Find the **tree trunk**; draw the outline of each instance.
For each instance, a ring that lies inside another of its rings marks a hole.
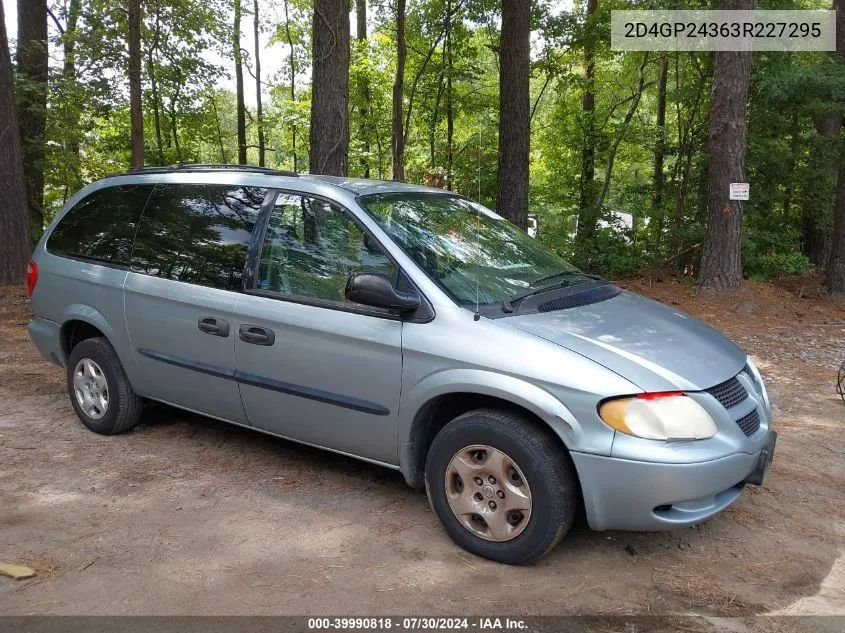
[[[69,91],[73,98],[65,105],[67,133],[65,148],[70,166],[65,175],[65,188],[64,201],[83,185],[80,172],[80,105],[77,101],[78,97],[76,71],[76,39],[78,35],[78,26],[81,9],[81,0],[70,0],[68,7],[68,16],[65,30],[62,35],[63,51],[63,67],[62,74],[65,85],[65,90]]]
[[[404,171],[404,151],[409,137],[414,103],[419,83],[423,76],[437,49],[437,47],[445,35],[447,40],[446,45],[447,57],[450,53],[450,40],[449,35],[451,20],[454,14],[451,3],[447,0],[446,5],[444,23],[443,28],[437,36],[433,39],[423,60],[417,69],[407,95],[408,98],[404,116],[404,126],[402,132],[403,164],[403,173]]]
[[[405,109],[405,117],[403,135],[403,142],[406,147],[410,132],[410,126],[412,117],[414,101],[416,96],[419,83],[425,72],[441,40],[450,28],[452,13],[449,2],[447,2],[443,29],[432,42],[425,57],[415,73],[408,96],[407,106]]]
[[[158,165],[164,165],[165,161],[163,151],[163,147],[161,127],[161,108],[157,82],[155,75],[153,63],[148,63],[148,72],[151,88],[151,97],[153,102],[154,128],[156,138],[156,142]]]
[[[577,231],[578,240],[592,239],[595,234],[600,210],[592,206],[595,196],[594,189],[596,132],[595,127],[594,66],[595,50],[595,37],[592,31],[592,16],[597,12],[598,0],[587,0],[586,30],[584,48],[584,88],[582,96],[583,134],[579,204],[580,208]]]
[[[47,8],[45,0],[18,0],[17,7],[18,30],[17,53],[17,69],[21,86],[17,98],[19,131],[27,196],[29,236],[34,246],[43,231],[43,195],[44,183],[43,172],[47,99],[48,52],[47,36]]]
[[[362,74],[359,87],[361,94],[360,121],[359,132],[363,145],[363,153],[361,161],[364,178],[369,178],[371,173],[370,162],[370,130],[369,113],[370,89],[367,74]],[[362,49],[366,48],[367,36],[367,7],[366,0],[356,0],[357,38]]]
[[[350,30],[348,4],[347,0],[315,0],[314,9],[312,46],[313,50],[312,93],[310,132],[310,173],[346,176],[348,169],[349,128],[348,107],[349,55],[349,43]]]
[[[498,213],[523,230],[527,227],[529,170],[530,128],[530,99],[529,90],[530,68],[530,32],[531,9],[529,0],[502,0],[502,19],[500,53],[500,91],[498,186]]]
[[[801,224],[802,251],[818,270],[827,270],[831,249],[832,230],[836,190],[836,184],[829,188],[825,186],[810,187],[802,197],[800,225]],[[842,112],[838,108],[832,112],[815,117],[813,121],[815,132],[809,154],[807,171],[810,182],[826,183],[837,181],[840,147],[838,138],[842,124]]]
[[[663,212],[662,208],[664,189],[664,171],[665,129],[666,97],[668,70],[668,55],[664,52],[660,58],[658,70],[657,97],[657,116],[656,120],[657,132],[654,149],[652,185],[652,215],[662,226],[663,220]]]
[[[260,61],[259,20],[259,11],[258,0],[254,0],[254,28],[255,50],[255,69],[256,91],[256,118],[259,161],[259,166],[265,166],[265,143],[262,108],[262,95]]]
[[[684,119],[682,115],[682,104],[680,100],[676,100],[675,106],[677,126],[677,157],[672,168],[671,180],[673,184],[675,197],[674,222],[670,223],[669,238],[670,251],[673,257],[679,258],[683,241],[683,227],[685,215],[685,200],[687,184],[686,173],[682,169],[682,163],[687,151],[686,141],[689,134],[684,125]],[[680,93],[683,76],[681,72],[680,53],[674,53],[674,80],[676,93]],[[691,115],[688,120],[693,120]],[[690,52],[690,56],[695,54]],[[682,265],[678,262],[678,266]]]
[[[829,263],[827,271],[827,286],[830,292],[838,294],[845,293],[845,157],[839,160],[839,169],[837,182],[833,236],[831,241]],[[841,12],[837,9],[837,23]]]
[[[290,82],[290,96],[291,102],[296,102],[296,80],[297,68],[295,54],[295,48],[290,29],[289,4],[289,0],[284,0],[286,38],[289,48],[290,70],[291,71]],[[298,171],[297,142],[297,132],[295,124],[291,126],[292,141],[293,169],[294,173]]]
[[[687,193],[690,186],[690,177],[695,147],[691,144],[679,147],[679,153],[677,159],[677,168],[678,176],[674,179],[676,183],[674,221],[670,236],[671,249],[674,255],[678,255],[683,248],[684,227],[687,219],[686,207]],[[706,196],[706,190],[702,195],[702,201]]]
[[[674,221],[670,223],[669,240],[670,250],[679,269],[683,271],[689,262],[689,257],[681,257],[681,253],[684,249],[684,228],[687,216],[686,204],[688,192],[690,188],[691,170],[695,153],[702,143],[696,137],[695,132],[700,106],[703,100],[706,86],[712,83],[712,58],[706,53],[704,69],[700,67],[696,53],[689,52],[689,59],[697,67],[698,75],[696,79],[693,103],[686,106],[686,115],[682,116],[682,101],[676,101],[677,139],[677,157],[672,168],[671,177],[675,198]],[[681,64],[681,55],[677,52],[674,56],[674,71],[675,91],[679,94],[688,92],[691,88],[684,79],[685,73]],[[701,170],[705,177],[698,179],[702,184],[699,198],[702,202],[707,200],[706,174]]]
[[[429,164],[429,170],[432,175],[435,175],[436,163],[436,143],[437,125],[439,121],[440,111],[440,105],[444,90],[445,68],[445,56],[443,56],[439,76],[438,89],[435,95],[435,99],[429,124],[429,151],[430,155]]]
[[[386,154],[384,146],[384,140],[381,133],[380,126],[374,125],[372,128],[374,135],[378,160],[377,165],[378,166],[377,173],[377,179],[385,179],[385,172],[384,165],[386,158],[385,154]]]
[[[811,264],[820,272],[826,272],[830,261],[832,250],[832,228],[819,227],[813,220],[809,226],[802,224],[801,228],[802,238],[802,251],[808,258]]]
[[[834,225],[831,246],[831,252],[827,272],[827,286],[831,293],[845,293],[845,148],[843,148],[839,160],[839,166],[834,209]],[[839,64],[845,66],[845,0],[834,0],[834,8],[836,12],[836,47]]]
[[[747,132],[746,117],[747,97],[751,70],[752,52],[721,51],[715,53],[713,83],[711,97],[709,130],[708,219],[699,277],[699,287],[704,292],[719,293],[740,287],[743,281],[741,259],[741,231],[743,212],[743,202],[729,200],[729,183],[745,181],[746,136]],[[755,0],[722,0],[720,8],[726,10],[753,10]]]
[[[13,75],[6,31],[3,3],[0,1],[0,130],[4,131],[0,136],[0,180],[4,187],[4,200],[0,210],[0,284],[19,284],[23,282],[30,252],[30,248],[27,238],[27,198],[22,161],[20,137],[15,108]]]
[[[159,46],[161,34],[160,1],[156,0],[155,7],[155,20],[152,41],[149,47],[147,57],[148,76],[150,81],[152,102],[153,102],[154,126],[158,161],[157,165],[164,165],[165,161],[163,152],[163,148],[161,128],[161,112],[160,99],[158,91],[158,84],[155,72],[155,54]]]
[[[178,90],[174,96],[170,101],[170,107],[169,112],[173,137],[177,158],[177,164],[183,164],[183,158],[179,141],[177,119],[177,114]]]
[[[638,79],[637,88],[627,113],[610,149],[606,166],[603,183],[597,198],[592,206],[597,209],[601,209],[608,193],[612,175],[615,159],[619,146],[624,138],[628,126],[636,111],[644,89],[645,75],[645,69],[648,59],[648,52],[644,52],[641,64],[638,69]],[[633,224],[634,233],[636,228]],[[635,216],[632,215],[632,221]]]
[[[397,4],[396,27],[396,39],[397,61],[392,98],[392,175],[394,181],[405,181],[404,156],[404,150],[405,142],[403,124],[404,71],[407,52],[405,40],[405,18],[406,0],[396,0]]]
[[[782,207],[782,212],[785,217],[789,217],[791,214],[795,184],[796,174],[801,156],[800,118],[798,111],[791,113],[790,132],[790,152],[789,171],[786,177]]]
[[[144,142],[141,71],[141,0],[128,0],[128,71],[130,102],[131,152],[131,167],[134,171],[144,167]]]
[[[452,25],[451,21],[452,9],[451,0],[447,0],[446,5],[445,41],[447,70],[446,71],[446,106],[447,128],[447,141],[446,156],[447,160],[446,179],[447,190],[453,191],[454,131],[453,86],[453,71],[454,67],[452,49]]]
[[[228,161],[225,149],[218,110],[216,103],[216,95],[212,92],[210,96],[214,119],[215,119],[216,131],[217,139],[222,163],[226,164]]]
[[[236,109],[238,156],[238,163],[242,165],[247,164],[247,149],[244,92],[244,88],[241,47],[240,43],[241,33],[241,15],[242,11],[241,0],[234,0],[233,50],[236,81]]]

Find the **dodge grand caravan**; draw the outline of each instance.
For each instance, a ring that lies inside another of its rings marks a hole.
[[[248,167],[186,166],[109,177],[85,187],[69,200],[38,244],[30,264],[28,286],[35,316],[28,329],[41,354],[66,369],[69,400],[84,425],[98,434],[117,434],[136,425],[145,401],[156,401],[399,470],[410,486],[425,488],[435,513],[455,543],[482,557],[513,564],[534,562],[560,542],[581,507],[592,529],[664,530],[703,521],[735,501],[746,484],[760,484],[772,457],[776,434],[770,429],[771,407],[761,376],[751,359],[722,335],[684,314],[578,270],[487,208],[450,192],[389,182],[308,176]]]

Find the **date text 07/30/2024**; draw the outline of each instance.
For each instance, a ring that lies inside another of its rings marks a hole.
[[[527,623],[523,619],[502,617],[478,617],[474,618],[458,617],[405,617],[401,618],[383,617],[320,617],[308,619],[308,629],[317,631],[324,630],[395,630],[399,631],[432,630],[522,630],[527,628]]]

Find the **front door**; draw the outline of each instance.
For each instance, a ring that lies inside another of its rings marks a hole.
[[[235,307],[239,297],[248,244],[267,189],[231,185],[185,184],[168,183],[157,185],[144,211],[133,247],[131,272],[127,276],[124,287],[126,321],[135,360],[138,366],[136,390],[143,395],[238,423],[246,422],[234,373]]]
[[[253,285],[239,300],[233,325],[237,374],[243,404],[250,424],[284,437],[386,463],[397,464],[397,420],[401,382],[402,359],[401,348],[402,323],[394,314],[345,301],[344,289],[350,274],[364,270],[377,270],[395,276],[395,266],[347,212],[321,199],[297,194],[279,193],[271,210]]]

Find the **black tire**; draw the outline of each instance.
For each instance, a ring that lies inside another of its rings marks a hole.
[[[114,435],[128,430],[138,423],[144,402],[133,390],[116,353],[107,339],[99,337],[84,340],[75,346],[71,352],[67,362],[67,387],[72,406],[83,424],[91,431],[104,435]],[[97,419],[88,414],[78,402],[74,386],[74,373],[78,363],[85,359],[93,360],[101,370],[107,386],[108,404],[102,417]]]
[[[577,475],[568,453],[559,446],[549,429],[541,428],[513,414],[491,409],[478,409],[459,416],[445,426],[436,436],[428,452],[425,468],[426,491],[433,510],[454,542],[469,552],[494,561],[517,565],[531,564],[541,558],[557,545],[570,528],[578,512],[579,500]],[[470,531],[456,516],[449,504],[445,482],[449,463],[458,452],[473,445],[487,445],[505,453],[521,470],[531,491],[532,507],[528,522],[520,534],[507,541],[486,540]]]

